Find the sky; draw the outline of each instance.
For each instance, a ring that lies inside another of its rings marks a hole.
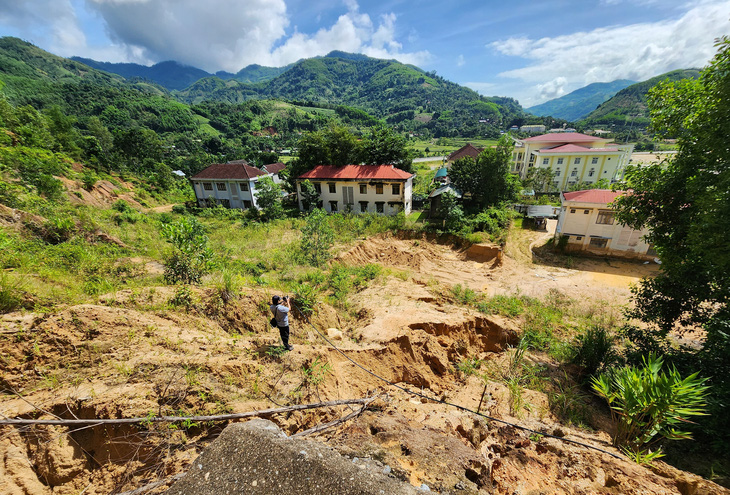
[[[438,0],[0,0],[0,36],[16,36],[63,57],[79,56],[107,62],[131,62],[149,65],[170,59],[211,72],[222,70],[235,73],[247,65],[279,66],[338,50],[410,63],[488,96],[509,96],[527,107],[561,96],[591,83],[626,79],[641,81],[671,70],[705,67],[715,53],[714,39],[730,33],[730,0]]]

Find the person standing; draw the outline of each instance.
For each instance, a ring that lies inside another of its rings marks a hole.
[[[270,309],[276,321],[280,334],[283,346],[287,351],[291,351],[294,347],[289,344],[289,336],[290,332],[288,318],[291,307],[289,296],[280,297],[276,295],[272,297],[272,302]]]

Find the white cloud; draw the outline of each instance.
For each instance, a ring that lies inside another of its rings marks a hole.
[[[501,77],[516,79],[510,85],[522,83],[530,86],[520,98],[523,105],[529,106],[559,95],[560,91],[568,92],[594,82],[604,82],[620,79],[630,79],[640,81],[671,70],[705,66],[715,53],[714,39],[728,32],[730,12],[730,1],[714,1],[697,2],[679,18],[652,23],[640,23],[622,26],[614,26],[542,39],[514,38],[492,43],[488,47],[504,55],[521,57],[531,62],[526,66],[500,73]]]
[[[303,58],[324,55],[333,50],[353,52],[420,65],[430,60],[428,51],[404,52],[396,34],[396,14],[387,13],[375,19],[360,10],[357,0],[346,0],[329,8],[342,9],[343,13],[331,24],[307,33],[291,29],[293,19],[284,0],[14,0],[0,7],[0,31],[29,40],[45,49],[62,56],[78,55],[104,61],[149,64],[165,60],[174,60],[210,71],[224,70],[235,72],[252,63],[273,66],[282,66]]]
[[[458,55],[456,62],[457,67],[463,67],[465,64],[465,58],[462,53],[461,55]]]

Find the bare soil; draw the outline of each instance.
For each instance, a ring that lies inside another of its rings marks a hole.
[[[277,355],[278,334],[268,326],[267,302],[271,294],[262,289],[247,288],[236,298],[224,304],[214,289],[194,290],[192,305],[173,307],[174,286],[127,290],[101,297],[97,303],[74,306],[47,313],[14,313],[0,317],[0,415],[7,417],[115,418],[241,412],[284,405],[381,394],[374,407],[353,421],[316,437],[350,456],[371,458],[388,466],[394,476],[441,493],[702,494],[729,492],[720,486],[659,462],[654,471],[594,450],[519,430],[446,405],[419,398],[386,384],[345,358],[343,354],[372,372],[400,386],[542,432],[618,453],[611,445],[606,411],[596,402],[591,429],[565,425],[552,413],[546,393],[523,390],[525,406],[516,411],[502,378],[520,329],[520,321],[481,314],[452,302],[448,289],[457,284],[490,294],[523,294],[538,297],[557,293],[616,312],[629,300],[628,284],[655,272],[656,266],[606,260],[556,257],[541,247],[550,233],[520,230],[511,234],[503,254],[487,246],[466,250],[421,239],[386,236],[365,240],[340,255],[339,260],[351,264],[377,263],[389,269],[388,274],[352,297],[342,309],[322,303],[311,317],[312,326],[298,313],[292,318],[293,352]],[[95,426],[70,431],[61,427],[0,427],[0,494],[116,494],[183,472],[225,425],[192,423],[183,425]],[[290,435],[349,413],[343,406],[336,410],[317,410],[269,417]],[[493,380],[487,381],[458,372],[455,365],[469,357],[483,360]],[[527,358],[558,375],[563,374],[547,356],[533,354]],[[329,336],[342,353],[327,344],[314,328]]]

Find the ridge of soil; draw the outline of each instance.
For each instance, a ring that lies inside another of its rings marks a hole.
[[[267,304],[270,294],[262,288],[245,288],[240,296],[224,304],[214,289],[192,289],[193,302],[188,308],[170,306],[175,287],[153,287],[104,295],[94,304],[75,305],[49,313],[16,313],[0,316],[0,388],[4,389],[0,412],[5,417],[115,418],[167,414],[214,414],[380,394],[375,406],[351,422],[316,436],[346,456],[372,459],[387,466],[394,477],[444,493],[703,494],[730,492],[714,483],[659,462],[655,471],[556,439],[535,435],[396,390],[354,365],[324,341],[298,314],[292,315],[293,352],[278,355],[278,334],[268,326]],[[470,251],[419,239],[383,236],[365,240],[341,255],[340,261],[351,264],[377,263],[393,271],[351,297],[347,311],[322,303],[310,320],[318,330],[329,333],[346,355],[373,372],[404,387],[551,435],[562,436],[617,453],[610,443],[607,412],[596,406],[592,430],[564,424],[552,413],[546,393],[524,389],[528,409],[513,410],[508,387],[497,376],[508,366],[519,331],[520,320],[482,314],[453,303],[447,293],[456,284],[492,294],[521,294],[539,297],[554,291],[587,303],[589,298],[616,310],[629,299],[626,280],[637,280],[657,267],[626,262],[576,259],[571,269],[534,254],[535,242],[547,235],[519,230],[511,235],[503,254],[489,246]],[[185,471],[225,425],[185,424],[175,426],[144,424],[89,427],[72,431],[59,427],[0,427],[0,494],[117,494]],[[330,410],[313,410],[268,418],[290,435],[350,413],[347,407]],[[467,358],[482,359],[495,378],[487,382],[457,371],[455,365]],[[558,376],[561,372],[548,356],[536,354],[528,358]],[[147,493],[161,493],[164,485]]]

